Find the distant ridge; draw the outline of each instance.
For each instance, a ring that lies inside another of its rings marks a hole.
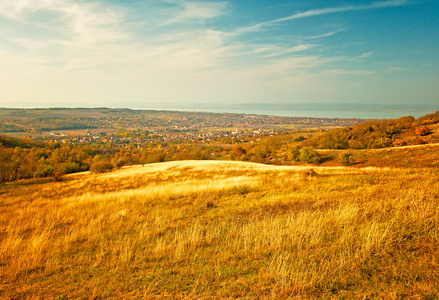
[[[434,112],[439,109],[439,105],[425,104],[388,104],[368,103],[364,104],[350,103],[237,103],[233,104],[229,103],[153,103],[146,105],[139,105],[138,108],[145,109],[197,111],[225,113],[260,114],[282,116],[290,116],[328,118],[351,118],[374,119],[392,119],[410,115],[415,117],[419,117],[426,114]]]
[[[427,104],[398,104],[360,103],[255,103],[251,102],[247,103],[237,103],[233,104],[227,103],[195,103],[167,102],[141,102],[143,103],[124,104],[126,108],[139,109],[154,108],[158,109],[208,110],[212,109],[216,110],[220,109],[247,110],[263,111],[267,110],[302,111],[341,111],[364,112],[421,112],[428,111],[433,112],[439,109],[439,105]],[[101,104],[93,105],[82,103],[65,103],[61,104],[47,103],[40,103],[36,104],[31,102],[11,102],[9,103],[0,104],[0,107],[9,108],[100,108],[104,108]],[[105,107],[112,108],[120,108],[124,105],[105,105]]]
[[[267,109],[278,110],[310,111],[340,111],[344,110],[353,111],[384,112],[382,111],[390,112],[413,111],[417,111],[434,110],[439,108],[439,106],[433,105],[421,105],[389,104],[367,104],[345,103],[276,103],[272,104],[264,103],[249,103],[247,104],[239,104],[231,105],[231,107],[239,109],[240,108],[250,108],[256,110],[258,109],[263,110]]]
[[[433,112],[439,109],[439,105],[423,104],[389,104],[369,103],[365,104],[351,103],[238,103],[234,104],[224,103],[150,103],[151,107],[167,109],[188,109],[203,110],[216,109],[248,110],[263,111],[269,110],[290,111],[341,111],[364,112],[414,112],[423,112],[428,111]]]
[[[67,104],[56,104],[42,103],[36,104],[20,102],[5,104],[0,104],[0,108],[22,108],[45,109],[69,108],[82,109],[103,107],[120,109],[145,110],[187,111],[221,113],[256,114],[295,117],[334,118],[388,119],[393,119],[405,116],[414,116],[415,118],[439,110],[439,106],[430,104],[387,104],[369,103],[365,104],[349,103],[233,103],[196,103],[142,102],[130,103],[129,101],[122,104],[108,105],[75,103]]]

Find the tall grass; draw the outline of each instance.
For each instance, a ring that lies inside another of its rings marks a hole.
[[[309,176],[309,167],[281,167],[229,162],[202,162],[176,162],[121,169],[114,173],[95,175],[84,174],[68,176],[63,182],[27,183],[4,186],[1,191],[0,210],[0,296],[13,299],[141,298],[258,298],[273,299],[298,297],[302,299],[329,298],[411,298],[434,299],[439,292],[438,240],[439,200],[439,173],[429,170],[355,169],[349,168],[313,168],[315,176]]]

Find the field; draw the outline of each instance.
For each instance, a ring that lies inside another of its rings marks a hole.
[[[15,182],[0,186],[0,298],[9,299],[170,299],[193,298],[217,299],[228,298],[263,299],[436,299],[439,292],[439,174],[437,169],[421,169],[273,166],[231,161],[179,161],[128,167],[104,174],[80,173],[66,176],[60,181],[49,178]]]

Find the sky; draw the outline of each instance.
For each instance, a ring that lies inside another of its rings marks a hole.
[[[158,103],[212,103],[216,104],[251,103],[342,103],[419,104],[439,105],[439,0],[391,0],[377,1],[289,0],[273,1],[251,0],[220,1],[142,0],[0,0],[0,107],[42,107],[46,106],[79,107],[117,107],[148,108]]]

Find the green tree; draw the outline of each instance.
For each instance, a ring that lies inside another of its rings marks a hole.
[[[344,165],[348,166],[352,164],[354,162],[354,158],[352,153],[348,152],[341,152],[339,156],[340,162]]]
[[[309,147],[305,147],[300,150],[300,154],[299,159],[300,161],[309,163],[318,164],[321,162],[321,157],[319,153],[314,149]]]

